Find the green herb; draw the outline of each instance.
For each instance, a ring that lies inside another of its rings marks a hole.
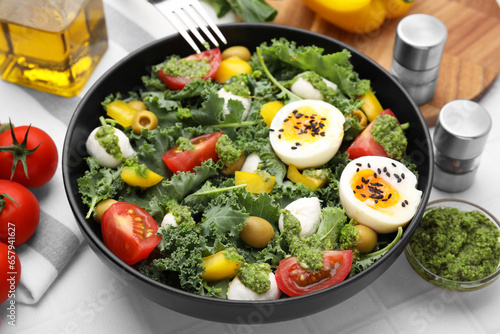
[[[222,17],[232,10],[244,21],[249,22],[257,22],[272,21],[278,12],[263,0],[203,0],[214,8],[218,17]]]
[[[396,160],[401,160],[407,148],[407,140],[403,131],[396,118],[390,115],[382,115],[375,118],[373,126],[371,130],[371,135],[375,142],[379,143],[384,149],[388,156]]]

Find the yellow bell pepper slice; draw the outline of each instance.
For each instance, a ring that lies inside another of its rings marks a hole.
[[[361,107],[362,110],[365,114],[368,119],[369,122],[373,121],[377,115],[381,113],[383,109],[380,103],[374,93],[370,90],[363,95],[358,99],[365,101],[364,102],[364,103]]]
[[[130,127],[132,123],[133,116],[139,111],[127,103],[121,100],[117,100],[108,104],[107,109],[107,115],[112,118],[125,128]]]
[[[300,183],[304,185],[304,186],[313,190],[313,191],[324,186],[326,184],[327,180],[326,178],[317,178],[303,175],[292,163],[288,167],[287,176],[292,182],[296,183]]]
[[[256,173],[252,173],[240,171],[235,171],[235,185],[239,185],[246,184],[246,190],[254,194],[258,194],[264,192],[268,193],[271,192],[276,182],[276,178],[273,176],[268,177],[270,178],[265,179],[260,175]]]
[[[302,0],[305,4],[319,15],[319,16],[344,30],[354,33],[366,33],[377,29],[382,25],[386,18],[392,18],[402,16],[411,8],[414,0]]]
[[[364,127],[368,124],[367,115],[366,117],[365,113],[360,110],[355,110],[357,111],[353,111],[353,116],[357,117],[359,125],[363,126]]]
[[[241,74],[252,74],[252,69],[249,63],[239,58],[227,58],[229,59],[222,60],[216,74],[215,80],[221,83],[224,83],[232,77]]]
[[[205,271],[203,274],[199,274],[201,278],[209,282],[214,282],[223,280],[228,279],[236,275],[239,268],[241,264],[237,259],[233,259],[226,255],[227,249],[206,257],[202,258],[203,262],[202,266]]]
[[[265,121],[268,128],[271,124],[273,119],[280,109],[284,106],[283,102],[279,101],[270,101],[272,102],[265,103],[262,107],[260,111],[260,115],[262,116]]]
[[[136,186],[140,187],[144,189],[155,185],[159,183],[164,177],[148,169],[145,170],[145,176],[141,175],[141,174],[136,167],[125,166],[122,170],[120,175],[124,182],[132,186]]]

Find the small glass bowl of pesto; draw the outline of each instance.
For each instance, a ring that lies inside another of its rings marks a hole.
[[[419,275],[430,283],[441,288],[454,291],[473,291],[486,287],[497,279],[500,274],[500,222],[490,213],[484,209],[472,203],[457,199],[442,199],[429,202],[423,217],[410,242],[405,250],[406,257],[413,268]]]

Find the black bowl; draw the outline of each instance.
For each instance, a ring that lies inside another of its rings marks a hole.
[[[78,192],[77,179],[83,175],[86,168],[83,158],[87,155],[85,147],[86,138],[94,128],[99,125],[98,117],[102,112],[101,102],[110,93],[131,91],[141,86],[141,76],[147,74],[150,65],[162,62],[167,54],[175,53],[184,56],[192,53],[186,42],[178,35],[165,38],[154,42],[127,56],[101,77],[89,91],[78,106],[72,118],[66,135],[63,152],[63,176],[66,193],[80,229],[92,249],[108,267],[142,295],[161,305],[180,313],[207,320],[230,323],[268,323],[299,318],[321,311],[340,303],[356,294],[382,275],[405,249],[424,212],[431,191],[433,171],[433,155],[430,136],[425,121],[418,108],[401,86],[389,73],[371,59],[345,44],[322,35],[299,29],[271,24],[234,23],[220,26],[230,45],[245,45],[251,49],[274,38],[284,37],[290,40],[296,41],[298,45],[314,45],[324,48],[327,53],[340,51],[345,48],[351,51],[352,55],[351,61],[361,78],[370,79],[378,97],[384,107],[396,111],[400,122],[410,122],[411,126],[407,133],[409,139],[408,152],[413,161],[417,165],[419,174],[419,189],[423,191],[422,201],[415,216],[406,228],[402,238],[386,255],[365,271],[339,284],[324,290],[298,297],[259,302],[222,300],[195,295],[157,282],[141,274],[123,262],[107,249],[100,237],[100,226],[92,221],[84,219],[87,209],[82,203]]]

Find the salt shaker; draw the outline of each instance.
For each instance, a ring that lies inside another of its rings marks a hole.
[[[417,104],[423,104],[429,101],[433,98],[438,78],[439,70],[442,54],[447,37],[447,29],[443,22],[433,16],[426,14],[414,14],[408,16],[401,20],[397,27],[393,54],[393,58],[391,72],[401,83],[408,93]]]
[[[479,164],[481,155],[484,149],[488,135],[492,126],[492,120],[487,110],[477,103],[466,99],[460,99],[449,102],[441,109],[435,128],[433,139],[435,150],[434,187],[447,192],[460,192],[469,188],[473,183]]]

